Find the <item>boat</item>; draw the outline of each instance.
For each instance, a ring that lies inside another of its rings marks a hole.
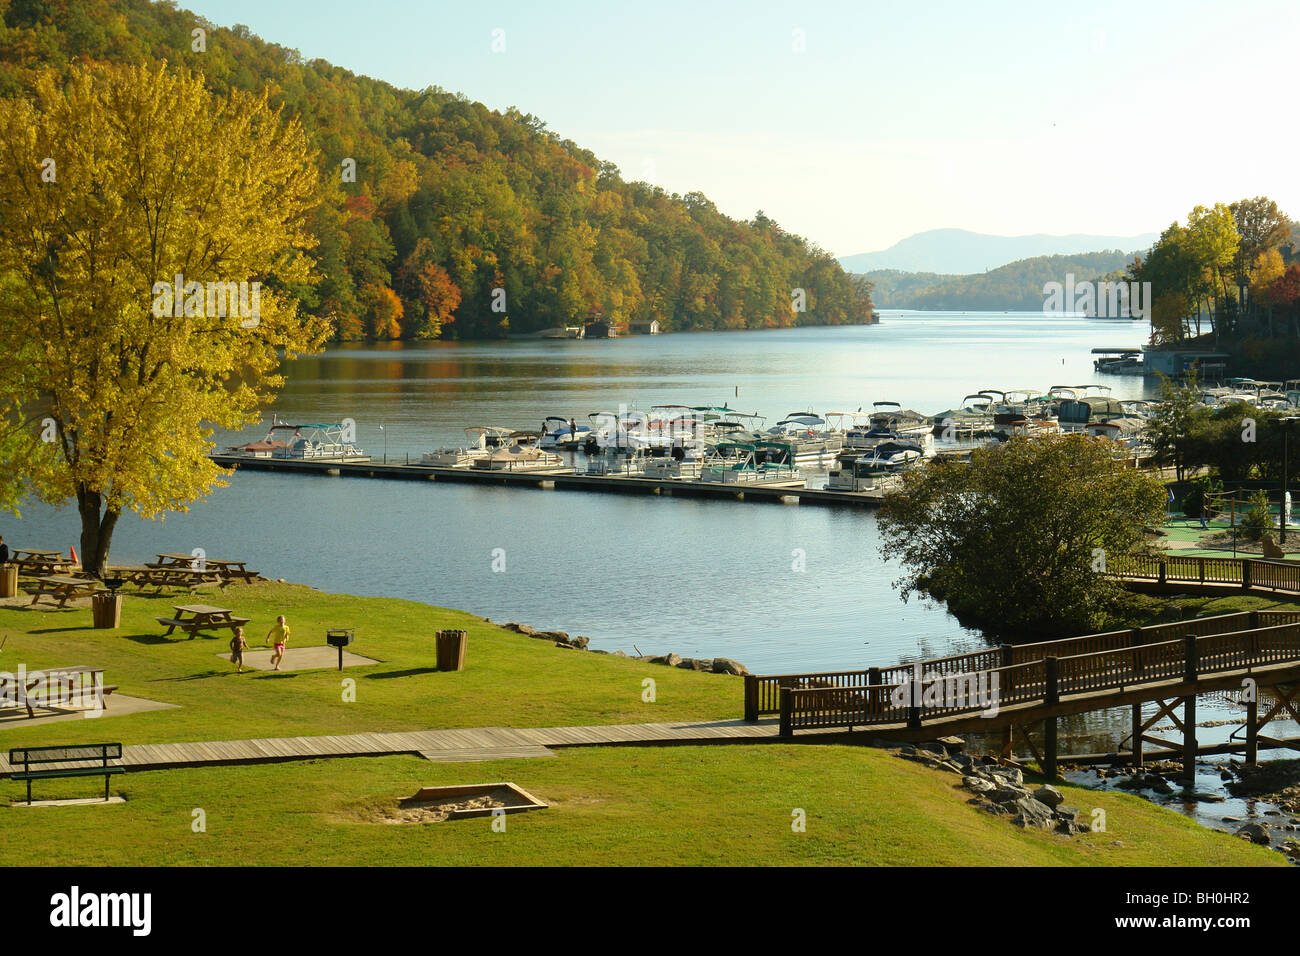
[[[743,486],[805,487],[806,481],[793,463],[789,444],[780,442],[720,442],[715,446],[712,454],[704,461],[699,478],[701,482]]]
[[[1062,431],[1071,432],[1085,430],[1089,425],[1125,416],[1125,411],[1120,401],[1111,398],[1093,395],[1060,401],[1058,413],[1058,423]]]
[[[841,461],[829,471],[825,488],[830,491],[855,493],[884,491],[898,484],[899,480],[897,473],[881,468],[873,457],[860,455],[847,461]]]
[[[898,472],[920,461],[923,457],[921,445],[915,442],[901,441],[888,441],[878,445],[860,459],[871,463],[882,471]]]
[[[938,413],[933,418],[932,433],[947,440],[989,433],[993,426],[993,397],[983,393],[974,393],[963,397],[961,406]]]
[[[558,416],[548,416],[543,423],[543,428],[539,441],[539,447],[546,449],[557,449],[567,451],[575,451],[584,445],[592,430],[589,426],[577,424],[575,419],[568,419]]]
[[[467,468],[494,449],[510,443],[511,436],[515,434],[513,429],[494,426],[474,426],[463,429],[470,443],[462,447],[444,446],[433,451],[422,454],[420,464],[438,467]]]
[[[502,445],[492,449],[486,455],[476,459],[470,467],[476,470],[517,473],[535,472],[556,474],[571,473],[574,469],[564,467],[564,461],[560,456],[542,449],[537,444],[538,434],[531,432],[513,432],[509,445]]]
[[[766,432],[772,440],[788,443],[792,450],[792,460],[795,465],[828,463],[834,460],[844,447],[844,436],[831,429],[825,419],[811,412],[789,414]]]
[[[372,460],[351,442],[343,440],[350,427],[342,423],[319,423],[291,424],[274,421],[265,439],[228,448],[231,455],[255,458],[307,460],[321,462],[367,462]]]

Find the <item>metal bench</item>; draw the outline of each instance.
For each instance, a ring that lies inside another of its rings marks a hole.
[[[110,775],[126,772],[122,763],[122,743],[103,743],[97,744],[23,748],[11,749],[8,757],[11,779],[27,781],[27,804],[32,804],[32,780],[63,777],[104,776],[105,782],[104,800],[109,800]],[[23,770],[16,769],[20,764]]]

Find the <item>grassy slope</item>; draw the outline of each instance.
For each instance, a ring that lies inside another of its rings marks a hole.
[[[111,697],[106,715],[96,720],[58,722],[26,728],[0,724],[0,746],[101,740],[138,743],[484,726],[540,726],[740,717],[743,704],[742,679],[646,664],[622,658],[554,647],[553,643],[509,633],[472,615],[407,601],[328,594],[302,586],[265,583],[230,587],[225,595],[142,597],[131,590],[124,601],[122,626],[114,631],[91,629],[89,608],[47,613],[0,607],[0,633],[9,637],[0,658],[0,669],[14,672],[21,661],[30,669],[76,664],[104,666],[106,683],[118,685],[120,693],[181,705],[176,709],[113,718]],[[327,627],[356,626],[355,652],[381,662],[344,670],[238,674],[215,654],[228,651],[228,637],[189,639],[179,632],[166,639],[154,617],[171,616],[173,603],[217,603],[253,620],[246,633],[250,646],[260,647],[277,613],[285,613],[292,631],[290,646],[322,645]],[[470,632],[465,672],[435,673],[435,631],[458,627]],[[356,702],[342,702],[341,679],[355,678]],[[642,703],[643,678],[656,680],[656,703]]]
[[[1283,865],[1280,855],[1194,823],[1133,796],[1063,787],[1069,805],[1106,810],[1107,832],[1068,838],[1040,832],[1023,832],[966,804],[955,777],[895,758],[884,751],[848,746],[733,745],[720,747],[590,748],[559,751],[558,758],[447,765],[404,756],[138,773],[115,779],[114,788],[129,799],[123,805],[44,808],[0,807],[0,829],[21,827],[25,839],[0,842],[0,865],[48,864],[53,845],[62,864],[303,865],[528,865],[537,864],[704,865]],[[552,805],[547,810],[509,816],[505,833],[494,833],[487,818],[423,825],[387,825],[367,822],[367,810],[412,794],[419,786],[486,782],[510,779]],[[84,780],[43,782],[42,795],[86,795],[96,784]],[[791,830],[792,808],[807,811],[807,833]],[[190,830],[195,807],[206,812],[206,833]],[[3,796],[20,796],[19,785],[0,783]]]
[[[1108,832],[1069,840],[1049,834],[1024,833],[967,805],[951,777],[865,747],[774,745],[571,749],[552,759],[445,765],[403,756],[134,773],[114,779],[114,789],[129,799],[124,805],[45,808],[0,807],[0,829],[22,826],[24,840],[0,842],[0,865],[51,863],[49,846],[63,846],[57,862],[83,864],[584,864],[1143,865],[1273,864],[1280,858],[1130,796],[1066,788],[1070,804],[1107,811]],[[9,636],[0,667],[102,664],[124,693],[182,704],[174,711],[0,729],[0,746],[119,739],[127,743],[416,728],[503,725],[522,726],[735,716],[741,708],[741,681],[569,650],[500,630],[471,615],[403,601],[324,594],[301,586],[262,584],[207,597],[254,619],[251,644],[258,645],[276,613],[287,614],[297,643],[319,643],[326,626],[357,626],[357,651],[382,661],[369,667],[287,674],[235,673],[215,656],[226,639],[161,639],[152,618],[189,599],[128,597],[119,631],[92,631],[89,609],[44,613],[0,607],[0,632]],[[367,810],[410,794],[419,786],[512,779],[553,805],[551,810],[511,817],[506,834],[492,833],[487,819],[407,827],[365,823]],[[468,670],[457,674],[434,673],[433,631],[447,626],[469,629]],[[93,779],[38,781],[37,795],[44,798],[93,795]],[[341,703],[340,676],[357,678],[357,703]],[[807,810],[808,833],[791,832],[791,809]],[[22,797],[20,783],[0,781],[0,801]],[[657,703],[641,702],[642,680],[657,680]],[[207,833],[191,832],[192,809],[207,813]]]

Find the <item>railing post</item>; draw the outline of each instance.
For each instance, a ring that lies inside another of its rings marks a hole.
[[[1144,643],[1144,635],[1141,628],[1134,628],[1130,631],[1129,645],[1132,650],[1130,657],[1131,669],[1135,680],[1141,680],[1143,668],[1141,648]]]
[[[868,690],[867,706],[871,716],[877,718],[883,713],[883,705],[880,698],[882,692],[878,689],[881,682],[879,667],[869,667],[868,672],[868,686],[872,689]]]
[[[1243,590],[1249,590],[1251,586],[1252,575],[1251,570],[1253,562],[1248,559],[1243,559],[1242,564],[1242,586]]]
[[[1166,584],[1166,563],[1164,559],[1158,559],[1157,578],[1157,583],[1161,585]]]
[[[792,711],[791,688],[783,685],[780,689],[780,712],[779,737],[792,737]]]
[[[1055,779],[1057,775],[1057,717],[1049,716],[1044,719],[1044,737],[1042,770],[1047,779]],[[1059,702],[1058,673],[1058,659],[1054,656],[1045,658],[1045,704],[1054,705]]]
[[[1197,679],[1198,667],[1198,655],[1197,640],[1194,635],[1189,634],[1184,637],[1184,679],[1188,682],[1194,683]]]
[[[1004,644],[1000,646],[1001,656],[1001,666],[1006,669],[1003,674],[1004,684],[1002,691],[1010,696],[1014,688],[1013,686],[1014,682],[1013,671],[1009,670],[1014,664],[1013,655],[1014,647],[1010,644]]]
[[[1259,614],[1258,610],[1250,610],[1248,613],[1248,630],[1256,630],[1259,626]]]
[[[751,674],[744,677],[744,720],[748,722],[754,722],[758,720],[758,687],[759,677]]]

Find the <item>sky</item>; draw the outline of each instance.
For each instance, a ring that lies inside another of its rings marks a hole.
[[[1293,51],[1300,45],[1300,4],[1293,0],[1070,2],[893,2],[656,0],[507,2],[421,0],[181,0],[181,5],[224,27],[242,23],[262,38],[409,89],[436,86],[502,110],[513,105],[620,168],[625,179],[650,181],[671,192],[702,191],[726,214],[747,220],[758,210],[838,256],[881,249],[927,228],[961,228],[1000,235],[1094,233],[1125,236],[1160,231],[1198,205],[1265,194],[1300,219],[1300,135],[1288,105],[1300,77]]]

